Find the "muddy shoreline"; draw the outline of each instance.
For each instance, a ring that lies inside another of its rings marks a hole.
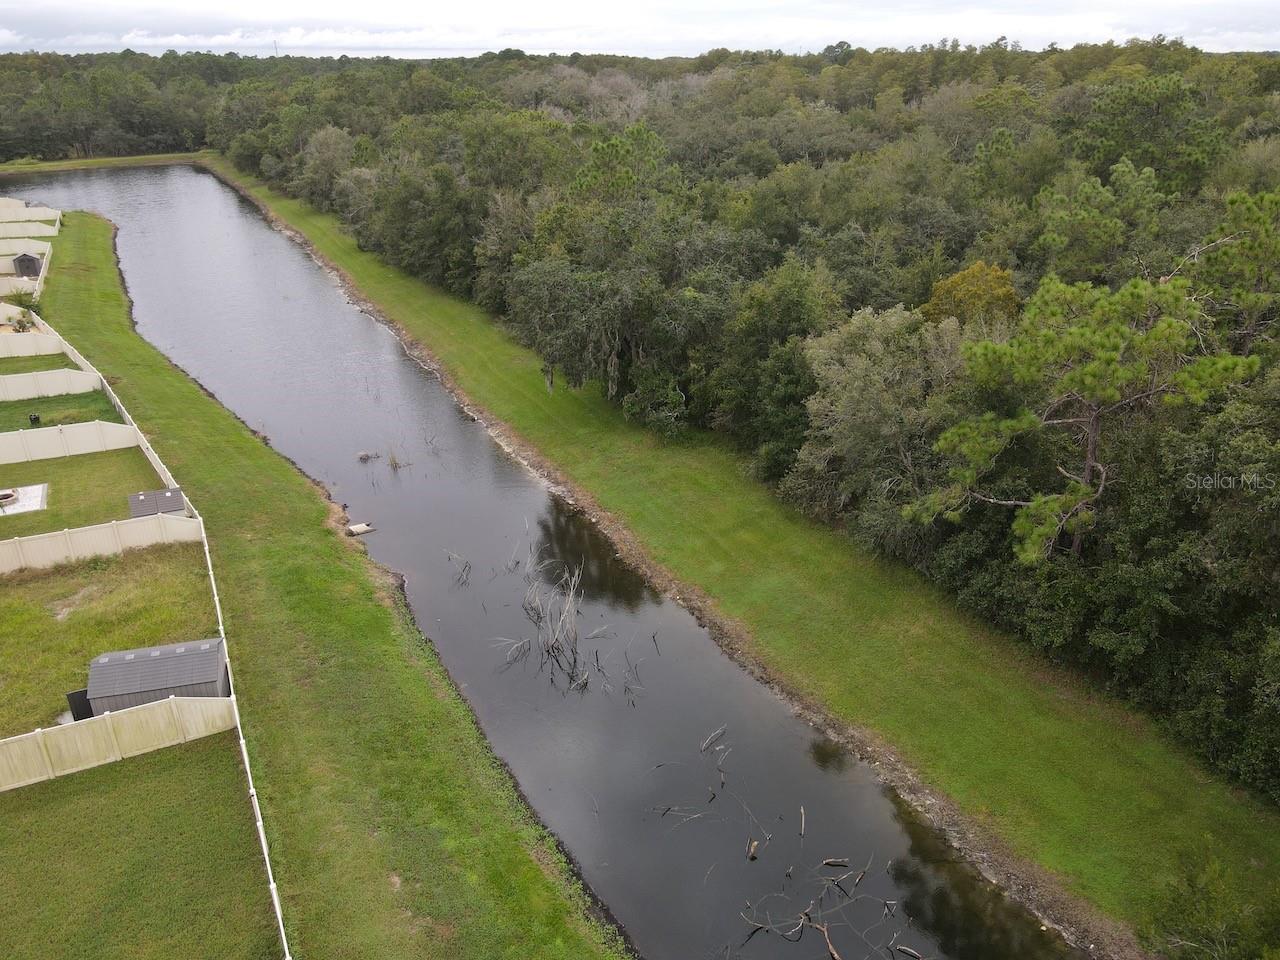
[[[951,799],[933,789],[875,733],[835,719],[821,706],[766,669],[755,653],[749,631],[741,623],[721,613],[713,599],[694,586],[680,581],[652,558],[638,538],[591,495],[568,478],[531,443],[470,398],[429,350],[361,293],[353,278],[323,255],[308,238],[285,222],[242,184],[196,157],[188,163],[201,167],[255,206],[269,224],[301,247],[334,278],[351,303],[393,332],[408,355],[436,376],[462,410],[482,425],[507,453],[582,512],[609,538],[624,561],[643,575],[654,588],[691,612],[722,649],[738,664],[782,699],[792,712],[875,768],[878,777],[889,786],[960,854],[964,861],[1015,901],[1025,906],[1046,926],[1057,930],[1070,945],[1111,960],[1153,960],[1154,955],[1143,947],[1132,930],[1066,890],[1052,873],[1013,853],[993,832],[961,812]],[[577,871],[576,866],[556,837],[554,842],[573,869],[588,898],[622,931]]]

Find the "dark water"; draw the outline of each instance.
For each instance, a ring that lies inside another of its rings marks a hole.
[[[141,332],[349,507],[350,516],[378,527],[366,540],[374,557],[405,575],[413,611],[537,812],[581,866],[583,875],[649,960],[733,956],[808,959],[827,955],[820,930],[808,927],[797,945],[782,939],[808,904],[845,960],[866,956],[933,956],[985,960],[1067,957],[1060,941],[970,871],[862,765],[791,714],[787,706],[730,661],[687,612],[657,595],[620,561],[592,524],[506,455],[401,348],[392,334],[348,303],[332,279],[297,246],[269,228],[253,208],[206,173],[175,167],[75,173],[0,183],[5,191],[67,209],[95,209],[118,223],[122,263]],[[547,666],[537,653],[508,664],[509,641],[537,636],[525,599],[560,609],[554,587],[566,570],[581,571],[578,666]],[[743,912],[777,930],[753,935]],[[362,464],[361,451],[382,455]]]

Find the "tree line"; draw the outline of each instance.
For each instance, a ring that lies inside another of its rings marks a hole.
[[[442,61],[32,54],[0,56],[0,159],[71,157],[214,147],[245,169],[341,218],[365,250],[491,310],[543,358],[547,386],[597,384],[631,418],[669,435],[708,429],[731,437],[778,495],[933,579],[986,619],[1137,703],[1216,768],[1280,802],[1280,372],[1275,335],[1280,262],[1280,56],[1207,53],[1159,38],[1028,52],[1002,40],[977,48],[946,42],[896,52],[837,44],[810,56],[716,50],[696,58],[536,57],[513,51]]]

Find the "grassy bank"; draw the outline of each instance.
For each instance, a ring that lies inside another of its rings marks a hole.
[[[107,422],[122,422],[120,415],[102,390],[92,390],[84,393],[70,394],[16,401],[0,402],[0,432],[30,428],[29,414],[38,414],[40,418],[39,426],[51,426],[100,420]]]
[[[178,152],[174,153],[129,157],[114,157],[84,158],[56,161],[43,161],[24,159],[12,160],[0,164],[0,174],[20,174],[25,172],[40,173],[63,170],[103,168],[121,166],[135,166],[162,165],[195,161],[204,154]]]
[[[359,290],[433,353],[469,395],[520,433],[633,531],[659,563],[714,598],[723,614],[744,624],[752,636],[752,651],[765,666],[839,719],[868,729],[886,741],[923,776],[1020,855],[1058,875],[1066,887],[1119,918],[1143,927],[1180,858],[1213,847],[1242,889],[1280,876],[1280,815],[1211,776],[1136,714],[1043,664],[1008,639],[967,617],[921,578],[863,553],[840,536],[795,514],[747,476],[742,460],[712,437],[669,442],[626,422],[596,389],[546,391],[538,358],[512,342],[481,310],[436,291],[360,251],[337,221],[234,171],[222,158],[207,158],[207,164],[241,184],[357,282]]]
[[[587,922],[555,847],[528,817],[439,664],[367,560],[327,526],[329,506],[306,480],[133,332],[114,260],[110,224],[87,214],[68,217],[43,303],[61,332],[102,370],[206,518],[248,739],[294,952],[308,960],[324,958],[588,958],[612,955],[601,930]],[[255,491],[252,497],[221,496],[231,485]]]
[[[69,357],[61,353],[53,354],[18,357],[0,357],[0,376],[60,369],[73,369],[77,367]]]
[[[172,960],[176,958],[270,960],[280,954],[233,732],[222,734],[0,794],[0,955],[9,960]]]
[[[42,483],[48,484],[46,509],[0,517],[0,538],[25,536],[100,523],[129,517],[128,498],[131,493],[159,488],[160,480],[140,448],[133,447],[80,455],[0,465],[0,488],[17,487]]]
[[[197,543],[154,547],[46,570],[24,571],[0,578],[0,738],[48,725],[66,708],[65,692],[85,686],[90,658],[103,652],[216,636],[216,618],[202,549]]]

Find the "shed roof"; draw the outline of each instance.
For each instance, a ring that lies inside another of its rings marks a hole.
[[[185,508],[185,500],[180,488],[175,487],[166,489],[141,492],[129,495],[130,518],[144,517],[161,513],[183,512]]]
[[[91,699],[220,681],[225,659],[223,642],[219,637],[168,645],[107,653],[94,658],[89,667],[88,695]]]

